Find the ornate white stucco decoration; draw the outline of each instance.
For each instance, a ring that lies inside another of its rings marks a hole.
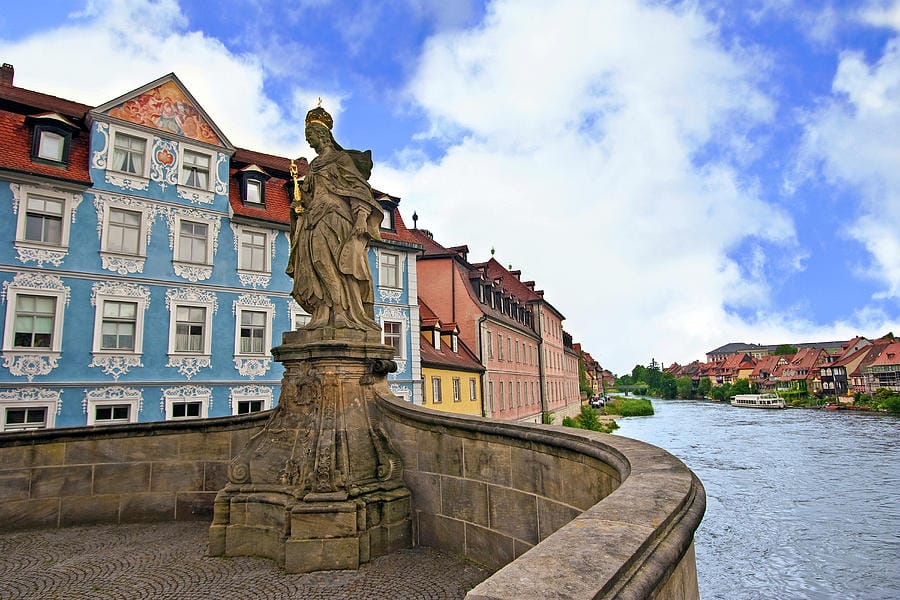
[[[96,306],[96,299],[98,295],[114,296],[141,299],[149,302],[150,298],[150,290],[148,287],[132,283],[117,281],[103,281],[92,284],[90,301],[92,306]]]
[[[272,359],[269,357],[248,357],[234,356],[234,366],[241,376],[247,377],[253,381],[255,377],[264,375],[270,368]]]
[[[217,313],[218,307],[217,295],[213,291],[192,287],[186,287],[184,288],[171,288],[166,291],[166,307],[170,312],[174,309],[174,304],[180,302],[197,302],[207,304],[211,306],[213,314]]]
[[[61,390],[55,390],[43,388],[28,387],[16,389],[0,391],[0,402],[5,403],[38,404],[52,404],[56,414],[60,414],[62,406],[61,399]]]
[[[166,402],[173,401],[208,400],[208,409],[211,411],[213,403],[211,388],[193,385],[187,385],[162,389],[162,396],[160,404],[160,410],[164,415],[166,412]]]
[[[210,265],[179,262],[177,259],[173,260],[175,274],[192,282],[209,279],[212,273],[214,258],[218,248],[219,232],[221,224],[221,215],[203,210],[177,207],[160,208],[160,212],[164,214],[167,221],[169,232],[169,246],[174,256],[176,235],[180,219],[205,223],[209,226],[209,240],[212,245],[212,251]]]
[[[123,255],[104,251],[102,246],[107,207],[111,207],[131,210],[142,213],[142,254],[146,253],[152,231],[152,226],[160,209],[151,203],[128,196],[96,193],[94,197],[94,204],[97,216],[97,227],[98,239],[101,244],[101,262],[103,268],[124,275],[143,272],[146,257],[142,255]]]
[[[143,405],[142,390],[137,388],[132,388],[116,386],[97,388],[85,391],[84,397],[82,401],[83,414],[87,414],[89,402],[111,402],[136,403],[138,412],[142,411]]]
[[[58,353],[35,354],[27,352],[7,351],[3,351],[3,366],[8,369],[11,374],[18,377],[25,376],[30,383],[35,375],[47,375],[58,366]]]
[[[248,398],[263,399],[265,408],[271,408],[273,401],[273,390],[270,386],[254,385],[247,385],[238,387],[231,387],[229,391],[229,409],[234,413],[234,405],[237,400]]]
[[[150,165],[150,179],[159,183],[162,190],[171,185],[177,185],[178,179],[177,161],[174,159],[179,155],[177,142],[154,137],[152,145],[152,151]]]
[[[402,290],[388,289],[379,288],[379,296],[382,302],[393,303],[399,303],[401,299],[402,295]]]
[[[149,187],[149,180],[139,177],[132,176],[106,171],[105,174],[105,179],[108,184],[113,185],[122,189],[132,191],[146,191]]]
[[[387,377],[391,377],[395,378],[402,374],[406,372],[407,364],[408,361],[405,359],[399,359],[395,357],[393,360],[397,366],[397,371],[394,373],[389,373]]]
[[[83,200],[83,194],[58,189],[47,186],[39,186],[16,184],[9,185],[12,194],[13,214],[17,216],[20,210],[25,211],[27,197],[30,192],[34,193],[49,190],[53,197],[64,201],[72,224],[76,223],[77,208]],[[46,263],[59,267],[69,251],[68,246],[50,247],[43,246],[23,240],[16,240],[15,244],[18,260],[23,263],[36,262],[40,268]]]
[[[202,368],[207,368],[211,367],[211,357],[207,356],[196,356],[198,355],[186,356],[170,355],[167,362],[166,367],[172,367],[177,369],[182,376],[189,380]]]
[[[94,354],[91,363],[87,366],[101,368],[104,373],[117,381],[119,377],[125,374],[132,368],[139,367],[143,367],[141,355],[129,354]]]
[[[224,171],[227,173],[227,168],[229,161],[229,156],[224,153],[217,153],[215,173],[215,181],[214,190],[216,194],[227,194],[228,189],[227,186],[227,182],[221,179],[220,174],[223,170],[221,167],[224,163],[225,167]]]
[[[13,376],[25,376],[30,382],[36,375],[47,375],[58,366],[59,352],[54,350],[27,349],[19,350],[12,350],[3,351],[3,365]],[[70,296],[70,288],[64,285],[59,276],[47,273],[29,273],[16,274],[11,282],[3,282],[0,297],[5,303],[11,288],[17,291],[35,291],[52,292],[59,295],[64,305],[68,305]],[[58,331],[54,331],[54,335],[58,335]]]
[[[271,280],[270,273],[247,271],[242,271],[239,267],[237,273],[239,279],[244,286],[256,289],[261,288],[268,288]],[[240,261],[240,239],[242,231],[242,227],[232,222],[230,225],[233,235],[233,240],[234,250]],[[269,264],[274,263],[277,234],[269,235],[271,246]]]
[[[108,165],[107,161],[109,145],[109,123],[98,123],[96,127],[96,132],[103,141],[103,147],[92,154],[91,166],[94,168],[99,169],[106,169]]]
[[[214,194],[211,192],[183,186],[178,186],[177,191],[177,195],[181,198],[197,204],[211,204],[214,199]]]
[[[390,384],[389,387],[392,393],[396,396],[404,399],[408,401],[412,397],[412,393],[411,389],[407,386],[395,384]]]
[[[273,318],[275,315],[275,304],[268,298],[270,297],[261,294],[243,293],[237,299],[233,301],[232,314],[236,316],[239,308],[256,308],[271,309]]]

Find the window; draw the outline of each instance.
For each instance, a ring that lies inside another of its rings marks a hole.
[[[188,221],[181,221],[179,231],[178,260],[186,262],[208,264],[208,224]]]
[[[263,400],[239,400],[237,403],[236,414],[245,414],[263,411]]]
[[[508,384],[507,388],[508,392],[508,406],[511,410],[514,406],[513,401],[513,388],[512,381],[509,381]]]
[[[17,294],[15,300],[15,314],[13,344],[13,348],[41,348],[50,349],[60,344],[53,344],[54,340],[57,301],[57,297]]]
[[[498,359],[499,361],[503,361],[503,339],[502,335],[498,333],[497,337],[498,345]]]
[[[311,315],[307,313],[302,309],[298,309],[293,312],[292,317],[292,325],[294,330],[300,329],[309,323],[311,319]]]
[[[381,229],[394,230],[393,217],[393,209],[387,209],[383,208],[383,217],[381,227]]]
[[[263,192],[263,185],[261,181],[254,179],[248,179],[246,183],[245,200],[246,203],[262,204]]]
[[[135,338],[137,318],[137,302],[104,301],[102,310],[101,345],[101,350],[120,350],[135,351]]]
[[[193,401],[189,402],[173,402],[171,418],[176,419],[199,418],[201,413],[202,403],[198,401]]]
[[[126,404],[120,404],[116,405],[99,405],[94,407],[94,424],[102,423],[123,422],[130,422],[131,405]]]
[[[177,306],[176,311],[175,338],[174,352],[204,353],[206,346],[207,311],[205,307],[187,306]]]
[[[393,346],[395,349],[395,356],[399,357],[403,357],[403,342],[402,323],[393,321],[383,321],[382,326],[382,343]],[[435,335],[439,335],[437,331]]]
[[[489,409],[492,413],[494,409],[494,385],[493,381],[488,381],[488,392]]]
[[[244,310],[240,312],[240,354],[261,354],[265,353],[267,321],[267,315],[265,312]]]
[[[142,254],[141,249],[140,238],[142,219],[142,213],[118,208],[109,208],[108,223],[105,249],[108,251],[135,255]]]
[[[434,403],[442,403],[441,388],[441,379],[438,377],[431,377],[432,387],[432,398]]]
[[[454,377],[452,380],[453,388],[453,402],[461,402],[461,386],[459,378]]]
[[[244,270],[266,272],[268,271],[267,248],[267,235],[261,232],[248,230],[242,230],[240,234],[239,261],[239,269]]]
[[[66,137],[55,132],[44,129],[38,132],[38,142],[37,157],[54,162],[64,162],[65,150]]]
[[[181,183],[190,187],[208,190],[209,188],[210,169],[211,159],[210,155],[201,153],[188,149],[184,149],[182,158]]]
[[[35,429],[42,429],[47,427],[47,416],[48,412],[46,407],[8,407],[5,410],[3,431],[9,431]]]
[[[470,400],[473,401],[477,400],[477,387],[475,378],[469,378],[469,390]]]
[[[488,354],[488,358],[493,358],[494,354],[493,349],[493,343],[492,334],[489,330],[486,333],[486,342]]]
[[[498,394],[499,406],[499,410],[502,411],[504,410],[504,382],[500,380],[499,385]]]
[[[34,242],[56,245],[60,245],[62,241],[63,218],[64,212],[64,201],[57,199],[38,196],[29,196],[26,205],[26,219],[24,235],[24,240]]]
[[[147,141],[142,138],[120,132],[115,132],[113,148],[113,157],[111,163],[111,168],[118,171],[135,175],[143,176],[145,172],[145,157]]]
[[[383,252],[380,253],[379,274],[379,282],[382,287],[389,287],[396,288],[400,287],[399,258],[397,254]]]

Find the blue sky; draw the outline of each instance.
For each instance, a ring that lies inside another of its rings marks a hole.
[[[286,156],[313,155],[303,139],[303,117],[319,96],[335,118],[335,136],[344,147],[372,148],[376,166],[371,180],[377,188],[398,196],[407,222],[412,214],[445,245],[467,244],[473,261],[487,260],[493,247],[499,261],[523,272],[566,317],[565,328],[606,367],[621,374],[651,360],[687,363],[726,342],[783,343],[900,334],[900,1],[698,0],[692,2],[611,0],[509,1],[498,2],[411,0],[340,2],[92,0],[9,4],[0,15],[0,60],[15,65],[15,85],[97,105],[174,71],[235,145]]]

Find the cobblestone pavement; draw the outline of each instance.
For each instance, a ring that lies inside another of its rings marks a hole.
[[[208,556],[208,523],[179,522],[157,524],[77,527],[0,534],[0,600],[126,600],[149,599],[157,600],[332,599],[386,599],[397,600],[462,599],[468,591],[488,576],[490,572],[429,548],[414,548],[378,558],[364,565],[357,571],[331,571],[306,574],[284,574],[272,560],[248,557],[222,558]]]

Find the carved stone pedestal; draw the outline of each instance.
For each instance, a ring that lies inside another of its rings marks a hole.
[[[229,484],[217,495],[210,535],[210,556],[265,556],[275,560],[289,573],[336,569],[354,569],[373,558],[411,545],[410,493],[401,480],[401,465],[382,429],[374,400],[377,394],[389,394],[385,376],[393,367],[393,348],[380,344],[378,332],[326,328],[285,333],[282,345],[273,349],[274,357],[286,367],[279,403],[263,430],[251,439],[229,466]]]

